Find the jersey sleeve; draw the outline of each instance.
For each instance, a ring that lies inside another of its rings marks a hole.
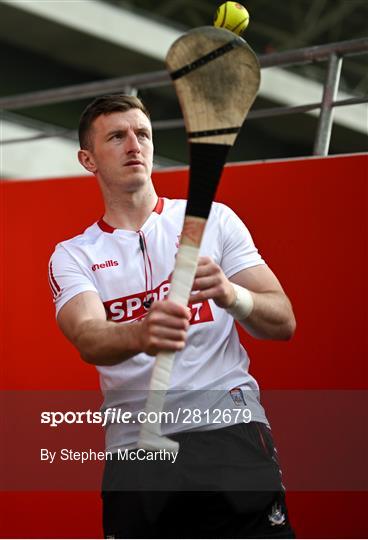
[[[255,266],[266,264],[255,245],[248,229],[239,217],[228,207],[219,203],[220,217],[220,223],[222,235],[222,242],[223,248],[221,266],[226,276],[229,278],[239,271]]]
[[[48,271],[48,279],[56,309],[56,316],[65,303],[81,292],[92,291],[99,294],[92,280],[83,268],[68,251],[59,243],[50,259]]]

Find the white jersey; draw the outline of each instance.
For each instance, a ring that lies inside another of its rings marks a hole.
[[[57,313],[73,296],[86,291],[95,291],[103,302],[108,320],[127,324],[146,315],[148,298],[163,299],[168,293],[184,218],[186,200],[159,199],[155,209],[139,231],[115,229],[101,220],[86,229],[84,233],[57,245],[49,266],[49,278]],[[171,409],[174,403],[188,403],[188,396],[196,394],[208,410],[248,406],[252,420],[267,422],[263,409],[259,402],[257,383],[248,372],[249,358],[239,339],[233,318],[211,300],[200,302],[194,300],[190,305],[192,316],[185,349],[176,354],[168,397]],[[240,271],[253,266],[265,264],[255,246],[248,230],[232,210],[220,203],[214,203],[204,233],[200,255],[209,256],[221,267],[228,278]],[[95,366],[99,372],[101,388],[105,397],[104,408],[117,407],[137,413],[144,408],[154,362],[154,357],[141,353],[114,366]],[[133,448],[138,438],[138,423],[131,422],[126,424],[111,423],[107,429],[107,450],[116,451],[120,448]],[[208,412],[199,422],[184,422],[184,417],[177,417],[175,423],[162,428],[165,433],[193,429],[215,429],[223,426],[224,422],[215,422]],[[244,421],[241,414],[236,421]]]

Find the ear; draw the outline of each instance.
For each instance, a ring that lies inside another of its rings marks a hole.
[[[80,163],[85,169],[93,174],[97,173],[97,167],[94,160],[93,155],[89,150],[82,149],[78,151],[78,159]]]

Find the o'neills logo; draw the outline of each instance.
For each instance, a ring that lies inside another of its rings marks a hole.
[[[110,267],[116,266],[120,265],[118,261],[108,260],[103,263],[99,264],[95,264],[91,267],[93,272],[94,271]]]
[[[106,311],[108,320],[119,322],[127,322],[135,320],[142,317],[147,314],[147,309],[144,304],[147,297],[155,301],[162,300],[168,295],[170,288],[170,283],[167,279],[159,285],[156,289],[147,292],[139,292],[129,296],[118,298],[104,302],[104,306]],[[194,301],[187,306],[191,309],[192,315],[190,322],[191,325],[205,322],[214,321],[213,316],[209,302],[206,300],[199,302]]]

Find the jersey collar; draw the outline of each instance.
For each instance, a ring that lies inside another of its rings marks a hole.
[[[101,217],[97,224],[102,231],[108,233],[113,233],[116,229],[104,221],[105,220]],[[164,199],[160,197],[159,197],[157,202],[152,212],[153,213],[154,212],[158,214],[161,214],[163,210],[164,204]]]

